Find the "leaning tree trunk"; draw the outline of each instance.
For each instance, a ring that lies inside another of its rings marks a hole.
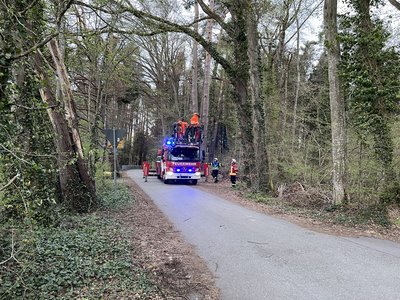
[[[41,98],[48,106],[47,112],[51,121],[54,132],[54,140],[58,156],[59,177],[60,183],[61,194],[64,205],[72,211],[81,212],[87,212],[96,205],[96,198],[91,197],[92,191],[84,183],[80,175],[80,170],[78,160],[76,160],[77,155],[72,138],[72,133],[65,117],[60,108],[61,103],[57,102],[55,95],[52,90],[50,84],[51,81],[43,67],[44,63],[40,54],[36,52],[34,59],[34,65],[36,72],[41,80],[45,84],[40,90]]]
[[[345,118],[345,109],[344,100],[341,96],[339,79],[338,74],[338,68],[340,57],[340,52],[337,34],[337,0],[325,0],[324,11],[324,27],[326,42],[326,46],[328,62],[329,92],[331,115],[332,147],[333,171],[333,204],[340,204],[346,200],[345,186],[346,154],[346,141]]]
[[[72,140],[75,151],[77,155],[77,163],[80,177],[82,182],[86,187],[89,192],[87,196],[94,202],[96,202],[96,193],[93,179],[90,177],[88,169],[84,159],[83,149],[78,126],[79,126],[74,99],[73,98],[72,91],[67,72],[57,41],[54,39],[49,42],[48,47],[52,56],[56,69],[58,80],[60,81],[63,93],[64,106],[68,125],[72,134]]]

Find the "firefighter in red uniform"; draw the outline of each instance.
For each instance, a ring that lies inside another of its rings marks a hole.
[[[238,167],[235,159],[232,159],[231,165],[230,168],[230,174],[229,172],[231,183],[232,183],[232,187],[235,187],[236,185],[237,175],[238,171]]]
[[[145,182],[147,182],[147,178],[149,174],[150,167],[150,163],[146,161],[144,161],[143,164],[143,177],[145,180]]]

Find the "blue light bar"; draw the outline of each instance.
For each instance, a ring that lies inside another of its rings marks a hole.
[[[176,143],[174,139],[171,137],[172,138],[168,138],[165,140],[165,144],[168,146],[173,146],[171,147],[175,146]]]
[[[178,168],[177,167],[176,172],[180,172],[181,170],[182,169]]]
[[[188,169],[189,174],[191,171],[192,173],[192,169]]]

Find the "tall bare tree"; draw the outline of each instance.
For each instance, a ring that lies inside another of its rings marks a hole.
[[[192,109],[192,113],[198,112],[199,107],[198,98],[198,42],[195,40],[193,40],[192,59],[192,87],[191,91]],[[194,32],[198,34],[199,26],[198,22],[199,14],[199,10],[198,3],[199,2],[195,1],[194,8],[195,12],[194,21]]]
[[[345,116],[345,107],[344,100],[341,94],[340,87],[340,83],[338,73],[338,67],[340,59],[340,53],[337,29],[337,0],[325,0],[324,9],[324,26],[326,49],[328,60],[329,93],[331,113],[332,150],[333,176],[333,204],[342,204],[346,199],[346,193],[345,189],[346,181],[346,139]]]
[[[210,77],[211,69],[211,55],[207,51],[204,66],[204,80],[203,89],[202,112],[202,122],[204,126],[204,130],[203,149],[207,152],[208,131],[209,117],[209,111],[210,91],[210,87],[211,75]],[[212,38],[213,19],[209,19],[207,23],[206,30],[206,40],[211,44]],[[211,11],[214,11],[214,0],[210,0],[209,6]]]

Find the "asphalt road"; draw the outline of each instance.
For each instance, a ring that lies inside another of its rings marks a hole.
[[[137,182],[183,235],[188,242],[195,246],[199,254],[207,263],[211,271],[215,274],[217,286],[221,289],[223,300],[294,299],[400,299],[400,244],[388,241],[369,238],[352,238],[333,236],[312,231],[282,220],[250,210],[187,185],[174,184],[166,185],[154,177],[149,178],[147,183],[143,181],[141,171],[131,170],[127,174]]]

